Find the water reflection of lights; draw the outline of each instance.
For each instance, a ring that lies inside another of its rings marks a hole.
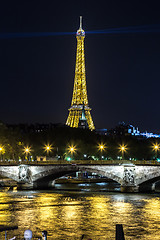
[[[122,202],[117,202],[113,203],[113,204],[115,211],[116,211],[122,214],[122,213],[125,214],[123,213],[128,213],[129,212],[131,208],[131,204],[130,203]]]
[[[39,209],[39,215],[38,217],[43,224],[47,223],[45,222],[47,221],[51,221],[51,220],[56,213],[55,208],[55,206],[56,198],[52,197],[48,194],[40,194],[38,198],[37,197],[36,201],[37,199],[36,204]]]
[[[25,229],[29,228],[33,231],[34,235],[41,234],[41,230],[47,230],[50,238],[48,239],[79,239],[84,234],[93,239],[113,239],[115,235],[115,224],[118,223],[123,224],[126,237],[126,239],[142,240],[159,239],[160,232],[159,228],[160,220],[160,198],[154,195],[140,194],[99,193],[65,192],[61,193],[39,192],[24,191],[22,192],[14,193],[10,192],[6,193],[0,193],[0,222],[5,225],[12,224],[18,225],[18,234],[12,232],[10,238],[14,235],[19,235],[21,240]],[[0,232],[0,239],[3,239],[3,235]]]
[[[154,219],[155,220],[156,218],[159,223],[160,219],[159,221],[160,217],[160,202],[158,197],[156,200],[155,198],[153,203],[152,199],[147,200],[146,202],[146,206],[144,210],[145,210],[145,215],[149,216],[150,219]]]
[[[126,196],[126,194],[116,194],[112,196],[113,200],[116,201],[129,201],[127,200],[135,201],[139,201],[145,198],[145,196],[138,194],[133,193],[135,194],[129,194],[129,192]]]
[[[60,194],[59,197],[55,194],[56,198],[50,197],[49,194],[46,198],[46,193],[43,197],[43,193],[38,199],[37,204],[38,207],[39,205],[39,219],[42,225],[46,226],[46,223],[53,228],[58,228],[61,226],[62,229],[69,229],[72,225],[72,228],[74,224],[74,228],[78,228],[81,216],[79,208],[80,208],[80,205],[73,199],[69,197],[61,198]]]
[[[105,198],[95,197],[97,198],[92,198],[91,201],[91,207],[90,205],[91,210],[93,213],[94,215],[95,213],[97,218],[101,216],[102,215],[106,216],[104,215],[107,214],[108,210],[108,203],[107,203]]]
[[[10,204],[5,202],[10,202],[10,200],[7,193],[3,192],[0,192],[0,223],[3,224],[5,222],[10,222],[11,220],[10,208]]]
[[[63,214],[62,212],[63,216],[64,222],[68,224],[70,220],[71,222],[73,219],[74,217],[74,219],[78,217],[77,216],[76,211],[77,213],[76,209],[77,211],[77,206],[69,205],[65,206],[63,208]]]

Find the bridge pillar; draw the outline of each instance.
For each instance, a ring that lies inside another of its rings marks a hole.
[[[121,192],[137,192],[139,191],[139,187],[136,183],[135,178],[135,165],[133,164],[127,164],[123,165],[124,167],[123,178],[121,186]]]
[[[23,165],[19,165],[18,168],[18,173],[19,171],[18,175],[19,175],[18,177],[19,181],[17,183],[17,189],[22,190],[22,189],[27,190],[33,189],[32,173],[29,165],[27,165],[21,164]]]

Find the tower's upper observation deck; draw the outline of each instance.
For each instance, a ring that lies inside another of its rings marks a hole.
[[[80,26],[78,30],[77,31],[76,35],[81,37],[85,37],[85,32],[82,28],[82,16],[80,16]]]

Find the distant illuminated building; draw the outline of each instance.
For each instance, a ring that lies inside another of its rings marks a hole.
[[[108,131],[108,135],[124,136],[133,135],[133,136],[137,136],[140,134],[140,130],[139,132],[138,127],[134,127],[133,125],[129,124],[125,124],[124,122],[120,122],[115,128],[111,129]]]
[[[147,131],[143,133],[141,133],[139,134],[143,137],[150,138],[160,138],[160,135],[152,133],[148,133]]]
[[[136,136],[138,138],[160,138],[160,135],[158,134],[150,133],[146,131],[147,132],[140,132],[138,128],[139,127],[134,127],[133,125],[129,124],[125,124],[124,122],[120,122],[116,127],[109,130],[108,130],[106,135],[115,136],[130,136],[128,135]]]
[[[75,72],[74,85],[71,106],[69,109],[69,115],[66,122],[66,125],[76,128],[80,127],[87,128],[87,127],[91,130],[95,129],[93,121],[90,113],[91,109],[88,104],[88,100],[86,82],[85,65],[84,44],[85,32],[82,28],[82,17],[80,17],[80,27],[77,31],[76,37],[77,39],[77,44],[76,63]]]

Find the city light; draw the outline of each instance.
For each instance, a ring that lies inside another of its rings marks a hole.
[[[76,153],[77,150],[75,145],[69,145],[67,149],[66,148],[67,152],[65,153],[67,161],[69,161],[73,159],[74,153]]]
[[[153,147],[154,150],[157,151],[159,150],[159,145],[158,144],[154,144]]]
[[[152,149],[153,147],[153,151],[155,151],[155,159],[157,159],[158,152],[160,147],[159,144],[155,143],[157,144],[153,144]]]
[[[98,145],[98,149],[101,151],[105,150],[106,147],[104,143],[103,145],[102,143]]]
[[[52,151],[53,148],[51,144],[46,144],[44,147],[44,151],[48,153]]]
[[[2,149],[4,148],[0,147],[0,153],[4,150]]]
[[[122,161],[124,158],[124,154],[127,150],[127,145],[122,144],[122,145],[119,146],[119,149],[122,154]]]
[[[0,146],[0,157],[2,160],[2,155],[5,151],[4,152],[4,147],[2,146]]]
[[[102,143],[98,145],[98,148],[101,153],[101,161],[102,159],[102,152],[105,150],[106,146],[106,145]]]
[[[26,155],[27,157],[29,155],[31,151],[31,147],[27,146],[25,147],[24,147],[23,151]]]
[[[70,152],[72,154],[76,152],[76,146],[72,146],[74,145],[68,147],[68,152]]]

